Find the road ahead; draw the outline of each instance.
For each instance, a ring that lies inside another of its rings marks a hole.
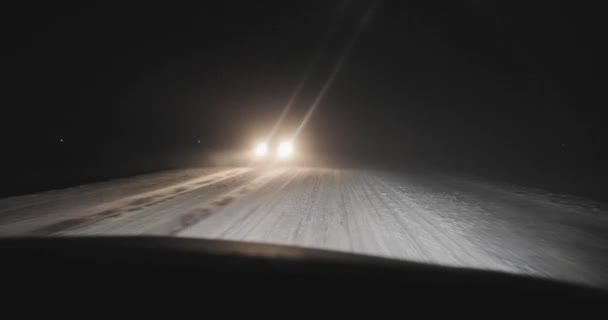
[[[394,174],[383,172],[306,168],[281,168],[269,170],[257,170],[245,168],[215,168],[170,171],[0,200],[0,236],[41,235],[132,235],[145,234],[228,239],[305,246],[449,265],[499,270],[554,278],[608,288],[608,214],[600,204],[550,194],[509,185],[436,174]]]

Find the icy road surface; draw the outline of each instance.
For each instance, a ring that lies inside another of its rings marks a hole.
[[[601,204],[554,195],[509,185],[434,174],[394,174],[383,172],[305,168],[285,168],[269,170],[258,170],[246,168],[214,168],[170,171],[0,200],[0,236],[43,235],[132,235],[145,234],[227,239],[274,243],[336,250],[448,265],[499,270],[554,278],[608,288],[608,216]]]

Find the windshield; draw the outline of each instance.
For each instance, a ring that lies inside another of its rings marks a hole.
[[[133,6],[45,4],[12,9],[7,50],[2,50],[7,93],[3,95],[2,187],[0,193],[0,237],[150,235],[245,241],[300,246],[451,266],[504,271],[608,288],[608,218],[605,206],[607,169],[602,91],[594,74],[600,59],[601,20],[590,8],[476,1],[205,1],[190,5],[176,4]]]

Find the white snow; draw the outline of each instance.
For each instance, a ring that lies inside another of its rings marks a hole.
[[[432,263],[516,272],[608,287],[608,216],[595,205],[573,205],[558,197],[534,194],[522,188],[441,175],[410,175],[379,172],[309,168],[279,168],[271,170],[259,170],[248,168],[212,168],[171,171],[0,200],[0,236],[31,235],[132,235],[145,234],[240,240],[312,247]]]

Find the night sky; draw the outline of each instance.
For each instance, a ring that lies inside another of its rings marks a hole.
[[[605,35],[601,10],[576,3],[561,6],[554,2],[476,1],[351,1],[341,15],[342,1],[201,1],[188,5],[169,2],[161,6],[146,3],[135,6],[100,4],[82,6],[50,4],[12,8],[4,22],[8,37],[2,48],[3,89],[2,103],[2,159],[3,195],[21,193],[167,168],[202,164],[211,154],[244,150],[271,128],[334,23],[337,27],[285,123],[285,133],[295,128],[370,7],[374,10],[336,81],[302,133],[301,143],[306,152],[337,166],[359,166],[398,169],[424,168],[492,177],[605,199],[605,178],[608,174],[604,137],[605,101],[598,72]]]

